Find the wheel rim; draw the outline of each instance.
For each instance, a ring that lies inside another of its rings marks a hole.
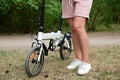
[[[64,57],[68,57],[69,53],[69,50],[67,45],[64,41],[63,48],[63,55]]]
[[[68,53],[68,48],[67,50],[65,46],[63,46],[63,54],[65,57]]]
[[[39,63],[37,59],[38,59],[38,56],[39,52],[37,51],[33,51],[30,57],[29,62],[29,68],[31,72],[31,73],[35,73],[37,70],[39,66]]]

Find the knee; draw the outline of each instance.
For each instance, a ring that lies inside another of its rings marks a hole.
[[[85,30],[83,25],[79,24],[73,24],[72,29],[71,27],[72,32],[80,33],[81,32]]]

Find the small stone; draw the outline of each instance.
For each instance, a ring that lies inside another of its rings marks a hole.
[[[48,78],[48,75],[45,75],[45,78]]]
[[[5,74],[7,74],[11,71],[7,70],[6,69]]]

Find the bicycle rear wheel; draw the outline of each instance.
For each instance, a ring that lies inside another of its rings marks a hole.
[[[28,53],[26,57],[25,64],[25,70],[27,74],[29,77],[33,77],[37,75],[41,72],[44,62],[44,57],[43,50],[41,56],[40,57],[40,61],[38,61],[39,51],[40,53],[40,47],[36,47],[38,46],[31,48],[31,49]]]
[[[60,45],[60,56],[62,60],[67,59],[68,59],[70,55],[72,50],[70,49],[72,48],[71,45],[71,39],[66,37],[66,42],[64,38],[64,40]]]

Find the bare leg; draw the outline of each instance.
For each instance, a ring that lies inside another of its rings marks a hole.
[[[71,28],[74,37],[73,38],[74,45],[75,51],[76,52],[78,52],[80,53],[76,53],[75,54],[78,59],[80,59],[81,57],[80,56],[82,55],[82,61],[87,62],[85,63],[89,63],[89,53],[88,55],[89,51],[89,45],[88,36],[85,30],[85,28],[86,18],[80,17],[74,17],[73,24],[72,28],[71,26],[72,30]],[[82,51],[80,52],[79,51]]]
[[[89,43],[88,36],[85,30],[85,28],[86,18],[80,17],[74,17],[74,20],[73,18],[69,18],[68,21],[71,28],[72,38],[73,44],[75,55],[76,58],[83,61],[87,63],[89,63],[89,53],[88,55],[89,51]]]
[[[80,42],[78,41],[78,37],[74,30],[73,31],[74,19],[73,18],[70,18],[68,19],[68,23],[69,23],[71,30],[71,32],[72,34],[71,34],[71,37],[72,37],[73,47],[74,48],[74,53],[75,53],[75,59],[67,66],[67,69],[71,70],[77,68],[78,66],[82,64],[82,54],[81,53],[80,47],[78,43]],[[76,44],[77,43],[77,44]]]
[[[75,59],[70,63],[71,64],[67,66],[67,70],[68,68],[69,70],[77,68],[79,66],[78,70],[78,74],[81,75],[83,75],[89,72],[91,68],[91,64],[89,64],[89,43],[88,36],[85,30],[86,18],[82,17],[78,17],[76,16],[73,18],[68,19],[69,24],[71,27],[72,38],[74,50],[76,59]]]
[[[69,24],[71,28],[71,33],[73,34],[71,34],[73,45],[74,50],[75,54],[75,58],[80,60],[81,61],[82,61],[82,57],[80,47],[81,46],[77,43],[79,43],[77,34],[75,32],[72,28],[73,26],[73,21],[74,19],[73,18],[69,18],[68,21]]]

